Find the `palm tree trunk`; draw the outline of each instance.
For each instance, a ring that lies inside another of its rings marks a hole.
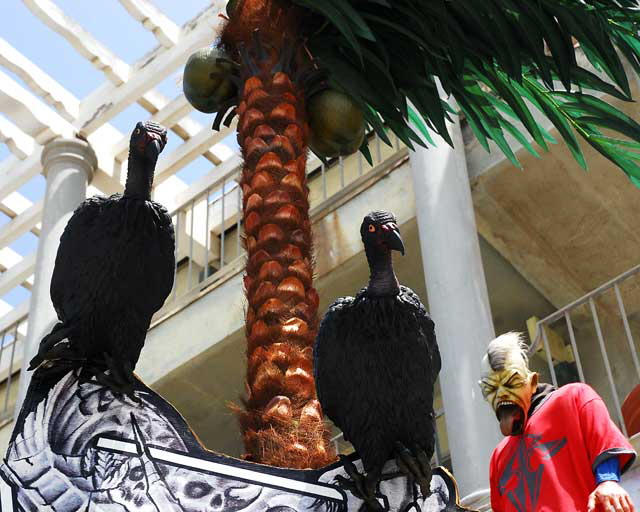
[[[313,286],[312,239],[306,178],[307,127],[303,92],[297,88],[287,70],[273,71],[279,55],[270,49],[271,58],[254,60],[249,54],[259,55],[262,50],[249,49],[244,55],[241,75],[244,80],[238,107],[238,139],[244,159],[242,178],[245,241],[248,257],[244,281],[247,300],[246,325],[248,367],[247,372],[245,410],[240,412],[247,459],[270,465],[295,468],[322,467],[335,459],[315,390],[312,348],[318,324],[318,295]]]

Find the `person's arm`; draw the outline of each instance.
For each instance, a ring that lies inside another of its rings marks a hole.
[[[582,394],[577,398],[578,402],[580,422],[585,436],[586,445],[594,474],[596,486],[588,499],[588,512],[594,512],[598,510],[605,510],[613,512],[635,512],[635,508],[628,494],[619,484],[620,476],[633,462],[635,458],[635,452],[626,438],[619,430],[613,422],[603,401],[592,389],[585,386]]]
[[[617,457],[612,457],[601,462],[595,469],[594,474],[596,481],[596,486],[605,481],[612,481],[619,482],[621,477],[620,470],[620,466],[619,461]]]

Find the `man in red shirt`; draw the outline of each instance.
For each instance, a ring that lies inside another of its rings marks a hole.
[[[492,341],[482,362],[482,377],[480,384],[484,396],[496,413],[504,439],[493,452],[490,465],[491,504],[494,512],[636,512],[628,493],[619,485],[620,475],[632,465],[636,455],[630,443],[611,420],[604,402],[592,388],[585,384],[575,383],[556,389],[547,384],[538,384],[538,374],[529,370],[525,347],[518,333],[508,333]]]

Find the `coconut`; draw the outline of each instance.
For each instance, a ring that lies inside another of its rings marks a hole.
[[[362,110],[349,95],[334,89],[327,89],[316,94],[309,100],[307,109],[310,131],[309,146],[318,155],[327,158],[350,155],[356,152],[364,141],[366,124]]]
[[[204,113],[213,113],[218,111],[223,103],[234,97],[237,93],[237,88],[227,75],[231,73],[233,66],[230,62],[226,61],[224,52],[214,47],[210,46],[198,50],[190,56],[184,68],[183,83],[183,90],[186,98],[194,108]]]

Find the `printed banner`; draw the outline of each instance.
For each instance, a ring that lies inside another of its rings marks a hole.
[[[197,440],[185,421],[170,404],[142,383],[138,383],[133,398],[116,396],[107,388],[93,381],[82,381],[78,371],[71,371],[59,378],[46,378],[36,371],[14,430],[6,456],[0,468],[0,511],[103,512],[343,512],[360,510],[362,502],[338,486],[334,477],[347,474],[339,463],[320,470],[287,470],[248,462],[207,451]],[[397,470],[395,463],[390,461],[386,466],[379,489],[380,502],[385,510],[426,512],[466,510],[458,505],[457,490],[452,476],[443,468],[436,468],[432,482],[432,494],[425,500],[419,494],[416,486]],[[354,463],[361,470],[360,461]]]

